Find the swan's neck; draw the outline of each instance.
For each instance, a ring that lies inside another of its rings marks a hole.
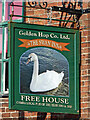
[[[38,77],[38,57],[37,60],[34,61],[33,74],[32,79],[34,83],[37,81]]]
[[[32,79],[30,85],[30,89],[33,90],[34,90],[38,80],[38,58],[35,60],[34,61],[33,72]]]

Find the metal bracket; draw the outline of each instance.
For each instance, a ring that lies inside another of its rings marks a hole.
[[[81,26],[79,24],[79,19],[83,13],[86,13],[85,9],[83,12],[82,8],[82,4],[83,4],[82,0],[77,1],[79,0],[74,0],[72,3],[71,0],[69,0],[69,3],[68,1],[64,1],[62,0],[62,5],[63,7],[52,6],[52,11],[57,11],[61,12],[60,20],[63,20],[62,19],[64,15],[63,14],[65,11],[66,15],[64,18],[64,20],[66,20],[68,16],[69,13],[69,15],[68,22],[63,22],[63,27],[66,27],[67,23],[69,22],[71,18],[73,18],[73,22],[74,21],[71,26],[72,27],[74,27],[75,22],[78,24],[77,27]],[[45,9],[49,10],[51,9],[46,6],[48,5],[47,2],[44,2],[40,3],[40,0],[37,1],[39,2],[29,2],[27,3],[31,6],[29,7],[37,7],[39,4],[39,6],[41,9]],[[78,5],[80,9],[76,9],[77,5]],[[61,26],[61,21],[60,21],[59,26]]]
[[[83,12],[83,14],[90,13],[90,9],[84,9]]]
[[[70,23],[70,27],[72,28],[76,27],[74,28],[78,28],[80,27],[79,20],[82,15],[83,14],[90,13],[90,9],[83,9],[83,4],[82,0],[74,0],[72,1],[74,2],[70,2],[73,0],[67,0],[68,1],[62,0],[62,7],[54,6],[48,7],[48,6],[47,2],[40,2],[40,0],[37,1],[39,2],[34,1],[32,2],[28,0],[28,5],[30,6],[13,5],[15,4],[11,3],[10,6],[12,6],[12,10],[11,19],[13,16],[17,16],[18,18],[18,15],[14,15],[14,11],[13,8],[14,6],[19,7],[21,7],[28,8],[26,7],[31,8],[29,7],[40,9],[44,9],[48,11],[48,18],[42,18],[30,16],[29,17],[27,16],[23,16],[25,19],[25,17],[39,19],[44,19],[49,21],[49,23],[52,19],[53,20],[59,21],[59,26],[63,27],[67,27],[68,23]],[[57,11],[61,13],[60,16],[60,20],[58,19],[54,19],[50,16],[52,15],[49,15],[50,9],[51,11],[51,14],[53,10],[54,11]],[[53,9],[51,10],[50,7],[51,8]],[[73,21],[72,23],[70,22]],[[77,8],[78,6],[78,10]]]
[[[82,15],[82,10],[75,9],[75,10],[71,8],[72,9],[68,8],[67,8],[54,6],[52,8],[53,11],[57,11],[69,13],[71,14]]]
[[[41,2],[43,3],[39,2],[37,3],[36,1],[30,2],[28,0],[28,4],[31,5],[29,6],[34,8],[38,5],[41,7],[39,8],[45,9],[47,6],[47,2]]]

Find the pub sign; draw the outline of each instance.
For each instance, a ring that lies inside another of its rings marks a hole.
[[[79,63],[80,59],[79,58],[79,31],[74,29],[69,29],[57,27],[47,26],[27,24],[25,23],[15,23],[11,22],[9,26],[10,26],[10,41],[11,69],[11,75],[9,83],[9,108],[11,109],[29,111],[45,112],[64,113],[68,113],[79,114]]]

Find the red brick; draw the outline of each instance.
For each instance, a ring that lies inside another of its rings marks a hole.
[[[58,2],[54,2],[53,0],[53,2],[48,4],[48,8],[49,7],[53,6],[53,3],[55,7],[56,6],[58,5]]]
[[[83,110],[84,113],[88,113],[88,108],[84,109]]]
[[[83,48],[82,50],[81,48],[81,53],[88,53],[88,48]]]
[[[62,3],[63,2],[58,2],[58,6],[63,6]]]
[[[90,41],[90,36],[88,36],[87,39],[87,41]],[[90,49],[89,47],[88,49]]]
[[[87,37],[82,37],[81,40],[81,42],[86,42],[87,41]]]
[[[51,113],[47,113],[47,117],[46,115],[47,120],[51,118]]]
[[[79,85],[84,86],[84,81],[79,82],[82,83]]]
[[[56,12],[57,13],[53,13],[52,16],[52,18],[55,18],[60,17],[60,14]]]
[[[31,112],[25,111],[24,114],[26,116],[31,116]]]
[[[81,114],[81,119],[83,120],[85,117],[85,120],[86,120],[87,117],[88,119],[88,113],[85,113]]]
[[[8,108],[6,108],[6,112],[15,112],[15,110],[11,110]]]
[[[87,86],[86,87],[89,85],[90,81],[81,81],[81,85],[82,87]],[[83,89],[84,88],[82,88],[82,89]]]
[[[82,65],[81,68],[82,70],[85,69],[83,70],[88,69],[90,68],[90,65]]]
[[[31,116],[37,116],[37,112],[31,112]]]
[[[82,54],[81,56],[81,60],[85,59],[86,58],[88,58],[88,54]],[[81,61],[81,62],[82,62],[83,61]]]
[[[19,113],[10,113],[11,117],[19,117]]]
[[[83,80],[84,81],[88,81],[90,78],[89,76],[82,76],[80,77],[81,81]]]
[[[81,103],[81,108],[87,108],[88,107],[88,103]]]
[[[5,112],[5,108],[0,108],[0,112]]]
[[[84,1],[83,4],[83,9],[87,8],[88,7],[88,3]]]
[[[90,81],[85,81],[84,84],[86,86],[90,85]]]
[[[8,107],[8,103],[2,103],[2,107]]]
[[[81,91],[88,92],[88,87],[87,86],[85,87],[81,87]]]
[[[89,34],[89,32],[87,31],[83,31],[82,35],[83,33],[83,36],[88,36]]]
[[[84,47],[88,47],[89,43],[85,42],[86,43],[82,43],[81,45],[82,49]]]
[[[42,14],[44,14],[44,11],[46,10],[39,10],[41,9],[35,11],[35,16]]]
[[[80,19],[81,20],[88,20],[88,14],[83,14]]]
[[[32,15],[33,16],[34,15],[34,11],[30,11],[30,10],[26,12],[26,16],[28,16]]]
[[[82,115],[83,114],[87,113],[86,114],[89,112],[89,109],[87,108],[84,109],[83,107],[81,110]]]
[[[88,74],[88,70],[82,70],[81,73],[81,75],[87,75]]]
[[[10,113],[2,113],[2,117],[10,117]]]
[[[88,102],[88,98],[83,98],[83,102]]]
[[[88,97],[88,92],[82,92],[81,90],[81,98]]]
[[[1,98],[2,102],[8,102],[8,98]]]
[[[88,3],[88,7],[90,7],[90,0]]]
[[[88,60],[82,60],[81,63],[81,65],[88,65]]]

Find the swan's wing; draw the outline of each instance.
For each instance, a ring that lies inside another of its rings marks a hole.
[[[59,82],[61,83],[64,76],[64,72],[62,71],[63,72],[59,73]]]
[[[52,71],[47,71],[47,72],[40,74],[38,77],[37,83],[35,85],[32,91],[35,92],[43,92],[51,90],[57,88],[60,83],[61,79],[60,78],[60,74],[56,73],[58,72]]]

